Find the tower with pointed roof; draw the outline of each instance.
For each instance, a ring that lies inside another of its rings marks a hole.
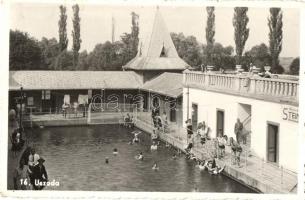
[[[158,7],[157,8],[153,24],[152,29],[147,38],[141,38],[138,47],[138,52],[135,58],[134,58],[123,67],[124,70],[132,70],[142,76],[144,82],[145,82],[165,72],[181,72],[189,67],[189,65],[179,57],[166,25],[164,21],[160,11]]]

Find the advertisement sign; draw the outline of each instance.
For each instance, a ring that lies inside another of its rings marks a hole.
[[[33,106],[34,104],[34,98],[32,97],[27,97],[27,105],[29,106]]]

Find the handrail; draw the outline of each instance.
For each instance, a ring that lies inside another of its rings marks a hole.
[[[245,123],[247,122],[251,119],[252,115],[251,114],[247,116],[242,122],[243,124],[247,124]]]

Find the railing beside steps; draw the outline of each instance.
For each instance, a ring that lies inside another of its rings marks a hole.
[[[256,98],[260,98],[267,99],[275,101],[284,101],[291,102],[296,104],[298,103],[299,89],[299,84],[298,77],[294,75],[294,79],[290,78],[285,78],[285,76],[278,76],[278,78],[263,78],[256,75],[251,75],[243,74],[239,75],[210,73],[206,73],[194,71],[184,71],[184,75],[183,82],[185,86],[198,88],[208,90],[216,91],[225,93],[236,94],[249,97]]]
[[[212,138],[203,145],[200,142],[200,137],[196,136],[194,138],[194,143],[193,152],[196,157],[202,160],[207,159],[218,158],[218,161],[239,171],[247,174],[250,176],[255,176],[254,178],[266,181],[267,182],[272,182],[272,185],[276,185],[278,191],[291,192],[295,187],[297,183],[297,174],[294,172],[281,166],[271,163],[261,158],[251,154],[250,148],[246,145],[241,144],[243,149],[240,158],[240,164],[239,168],[235,163],[234,165],[235,159],[234,153],[231,150],[231,146],[227,142],[225,155],[222,159],[220,156],[220,150],[218,146],[218,142],[217,138]],[[178,124],[169,124],[168,131],[163,131],[163,129],[158,130],[159,135],[160,139],[170,144],[176,148],[182,150],[183,152],[187,145],[187,132],[185,128],[177,125]],[[153,129],[155,129],[149,112],[139,112],[136,121],[136,125],[141,128],[148,132],[152,132]]]

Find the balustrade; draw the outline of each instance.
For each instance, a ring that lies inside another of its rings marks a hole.
[[[299,84],[297,75],[294,79],[272,78],[263,78],[256,76],[239,75],[225,74],[209,73],[205,73],[193,71],[184,71],[184,85],[186,86],[199,88],[209,90],[221,90],[225,93],[233,93],[247,96],[252,95],[267,97],[284,98],[289,101],[298,102],[298,92]]]

